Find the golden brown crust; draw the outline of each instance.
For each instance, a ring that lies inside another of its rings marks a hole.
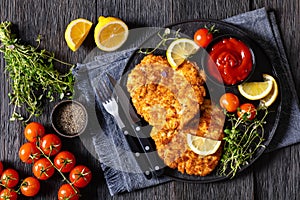
[[[155,142],[159,156],[163,159],[166,165],[172,168],[176,168],[182,173],[186,173],[191,175],[195,175],[204,176],[210,173],[214,170],[218,163],[220,159],[222,151],[222,145],[213,155],[203,156],[199,155],[193,152],[188,146],[186,138],[187,134],[193,134],[204,137],[221,140],[223,139],[224,135],[222,130],[223,130],[224,121],[225,117],[220,108],[215,106],[211,104],[210,100],[205,100],[204,104],[201,106],[206,108],[201,109],[201,118],[192,120],[194,125],[189,124],[184,130],[158,130],[154,128],[152,129],[151,136]]]
[[[192,63],[186,62],[175,71],[170,66],[165,58],[161,56],[147,55],[142,59],[141,63],[135,66],[128,76],[127,85],[128,90],[132,99],[133,104],[140,115],[151,125],[159,129],[163,128],[174,129],[181,127],[194,117],[199,112],[200,106],[203,102],[204,98],[206,94],[204,86],[204,80],[200,75],[198,68]]]
[[[157,151],[159,155],[169,167],[176,168],[182,173],[204,176],[210,173],[217,165],[221,155],[222,150],[221,146],[214,154],[206,156],[201,156],[193,152],[188,146],[186,138],[187,134],[192,134],[213,139],[220,140],[223,138],[223,132],[224,116],[221,109],[211,105],[211,101],[204,99],[206,93],[204,85],[205,83],[205,77],[203,72],[199,70],[195,64],[190,62],[185,62],[175,70],[172,69],[165,58],[161,56],[147,55],[128,75],[127,87],[132,99],[133,104],[138,112],[153,128],[150,134],[156,145]]]
[[[207,99],[205,99],[203,104],[201,106],[200,118],[196,117],[190,121],[190,123],[184,127],[184,132],[189,133],[194,135],[208,138],[216,140],[222,140],[223,136],[223,128],[225,121],[225,115],[220,107],[216,105],[212,105],[211,101]]]

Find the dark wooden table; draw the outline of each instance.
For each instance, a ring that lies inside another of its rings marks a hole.
[[[283,1],[273,0],[243,0],[239,1],[229,0],[201,0],[183,0],[179,1],[173,0],[134,0],[130,1],[120,0],[88,0],[84,1],[76,0],[42,0],[38,1],[30,0],[0,0],[0,21],[8,20],[13,22],[19,36],[25,43],[33,44],[38,34],[42,35],[42,47],[54,52],[58,58],[72,63],[83,62],[84,58],[95,46],[92,35],[88,36],[82,47],[76,52],[69,50],[64,39],[64,32],[68,23],[75,18],[81,17],[91,20],[95,25],[99,15],[114,16],[122,19],[132,28],[147,26],[155,26],[160,27],[172,23],[186,20],[203,18],[222,19],[241,13],[263,7],[275,11],[285,47],[289,62],[291,66],[298,94],[300,94],[300,65],[299,47],[300,35],[300,4],[298,0]],[[299,165],[300,155],[300,144],[295,145],[263,155],[247,172],[230,181],[207,184],[199,184],[176,182],[172,182],[150,188],[119,195],[112,197],[110,196],[98,161],[84,148],[79,137],[71,140],[63,140],[63,148],[74,152],[79,163],[83,163],[89,166],[93,172],[93,180],[89,187],[82,190],[82,199],[99,199],[103,200],[114,199],[144,199],[157,199],[161,200],[170,199],[264,199],[285,200],[299,199],[300,177],[300,169]],[[18,149],[25,141],[23,133],[24,128],[20,122],[9,122],[10,115],[13,107],[8,105],[9,100],[7,94],[11,90],[7,82],[8,76],[4,71],[5,62],[1,53],[0,94],[1,109],[0,122],[0,159],[6,167],[12,167],[18,170],[23,178],[32,174],[30,165],[22,164],[18,156]],[[62,179],[56,175],[49,180],[41,183],[42,190],[35,199],[57,199],[57,192]],[[52,103],[45,107],[45,113],[36,120],[42,123],[51,131],[49,113],[54,104]]]

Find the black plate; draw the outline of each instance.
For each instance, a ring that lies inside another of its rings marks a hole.
[[[248,81],[255,81],[262,80],[262,74],[265,73],[272,75],[276,80],[278,84],[279,93],[277,98],[275,102],[269,108],[270,112],[266,118],[267,122],[264,128],[265,130],[265,140],[263,144],[267,148],[274,134],[278,124],[279,118],[281,111],[281,86],[279,78],[278,80],[276,69],[272,67],[272,66],[268,58],[260,46],[243,31],[240,29],[230,24],[221,21],[211,20],[195,20],[193,21],[188,21],[174,24],[167,26],[169,28],[175,31],[180,29],[180,33],[182,33],[192,38],[196,30],[202,27],[215,25],[215,27],[220,31],[216,33],[215,32],[214,37],[230,34],[231,35],[233,34],[241,38],[245,38],[251,43],[251,47],[254,51],[256,62],[256,66],[254,74]],[[204,177],[184,174],[181,173],[175,169],[173,169],[166,167],[164,175],[168,176],[176,180],[188,182],[197,182],[202,183],[213,182],[223,180],[229,178],[225,176],[219,176],[216,172],[218,169],[218,167],[210,174]],[[126,87],[127,77],[128,73],[142,60],[145,55],[140,53],[139,54],[137,50],[130,58],[125,68],[124,73],[121,80],[121,85],[124,89],[124,91],[127,91]],[[264,152],[265,148],[260,148],[254,156],[250,161],[248,165],[243,166],[237,173],[238,175],[247,168],[257,160],[261,155]],[[239,94],[237,87],[225,87],[226,92],[232,92],[236,94]],[[165,55],[165,51],[161,50],[158,50],[153,53],[159,55]],[[238,95],[242,104],[244,102],[250,102],[247,100],[240,95]],[[251,103],[257,104],[257,101]],[[154,38],[149,38],[150,41]]]

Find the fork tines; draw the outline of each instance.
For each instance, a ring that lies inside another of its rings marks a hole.
[[[104,81],[99,81],[98,85],[96,86],[99,86],[95,88],[98,96],[101,102],[105,102],[109,100],[111,97],[113,92],[109,85],[109,83],[105,83]]]

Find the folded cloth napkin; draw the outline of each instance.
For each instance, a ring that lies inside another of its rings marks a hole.
[[[77,81],[76,88],[79,92],[77,97],[80,101],[84,101],[90,108],[91,110],[95,110],[95,106],[103,112],[94,114],[95,120],[100,119],[100,126],[94,124],[88,127],[94,127],[88,129],[93,142],[93,150],[100,161],[111,196],[119,193],[148,187],[170,181],[170,179],[165,177],[155,178],[148,180],[141,173],[133,173],[131,169],[137,167],[134,157],[130,153],[129,148],[122,133],[116,125],[112,116],[105,112],[95,95],[93,88],[98,84],[99,80],[105,81],[106,78],[105,73],[112,75],[115,79],[119,79],[130,56],[135,48],[108,54],[100,55],[90,58],[86,64],[78,64],[74,71]],[[282,94],[282,114],[280,118],[280,123],[275,134],[274,138],[268,148],[268,151],[270,151],[296,143],[300,141],[299,125],[300,116],[298,98],[289,66],[285,53],[276,22],[274,12],[268,12],[263,8],[235,16],[224,20],[246,31],[249,35],[259,43],[269,57],[273,66],[278,69],[278,78],[281,80],[283,96]]]

